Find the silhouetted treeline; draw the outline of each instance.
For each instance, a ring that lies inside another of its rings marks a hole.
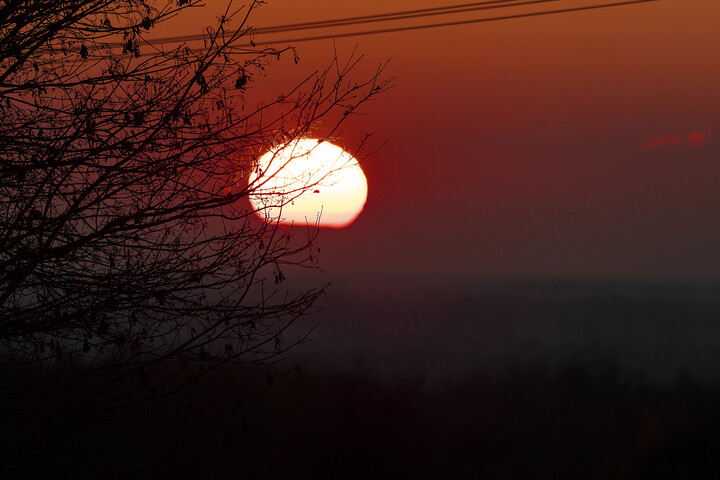
[[[283,478],[302,479],[333,478],[356,479],[385,478],[469,479],[586,478],[714,478],[720,471],[715,455],[720,451],[720,387],[701,383],[686,372],[680,372],[673,386],[653,386],[609,361],[578,358],[554,368],[542,362],[518,364],[494,375],[481,375],[429,386],[420,378],[384,379],[370,372],[350,371],[320,374],[301,372],[276,380],[264,372],[217,370],[176,395],[154,395],[149,402],[132,404],[133,389],[130,385],[81,406],[67,402],[67,390],[51,388],[62,378],[62,371],[36,372],[38,384],[46,387],[40,396],[22,398],[2,397],[1,451],[14,457],[3,459],[3,473],[10,478]],[[7,393],[15,375],[31,374],[4,368],[2,390]],[[178,371],[149,372],[158,388]],[[39,432],[28,438],[26,431]]]
[[[437,279],[398,277],[390,279],[368,276],[336,281],[320,300],[328,309],[315,317],[320,324],[314,331],[309,346],[301,345],[294,355],[305,355],[319,369],[328,364],[348,369],[360,365],[379,370],[385,375],[423,375],[430,381],[471,374],[477,370],[492,372],[505,367],[512,361],[532,363],[537,356],[552,364],[570,362],[576,353],[610,359],[626,369],[644,374],[648,383],[672,383],[678,370],[685,368],[704,381],[720,383],[720,285],[710,282],[684,283],[614,282],[535,279],[499,280],[449,277]]]

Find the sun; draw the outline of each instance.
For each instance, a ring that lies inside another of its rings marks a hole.
[[[268,223],[297,224],[307,224],[330,228],[344,228],[352,224],[362,211],[366,202],[368,189],[366,178],[356,159],[341,148],[326,141],[305,138],[294,140],[272,149],[260,157],[256,168],[248,179],[251,191],[250,202],[256,214]]]

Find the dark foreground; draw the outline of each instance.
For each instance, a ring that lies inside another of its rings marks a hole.
[[[198,371],[193,365],[174,370],[137,371],[119,377],[115,364],[86,380],[79,364],[41,371],[25,367],[0,366],[0,478],[345,479],[691,479],[720,478],[720,285],[635,285],[559,282],[487,284],[460,282],[429,285],[388,282],[381,285],[373,278],[330,291],[325,313],[311,343],[296,350],[296,356],[308,358],[307,368],[271,381],[265,366],[254,370],[225,366],[175,392],[175,387]]]
[[[430,387],[415,379],[384,379],[360,372],[315,374],[297,373],[269,383],[264,375],[219,370],[177,396],[158,396],[150,402],[126,404],[133,391],[116,392],[113,402],[102,398],[69,402],[62,390],[22,399],[5,396],[2,401],[2,478],[268,478],[311,479],[324,478],[363,479],[386,478],[467,479],[588,478],[636,479],[719,478],[720,390],[681,373],[674,385],[648,386],[638,375],[629,375],[607,362],[576,359],[559,367],[547,368],[540,363],[508,368],[492,377],[481,376]],[[163,384],[156,372],[154,386]],[[12,378],[6,368],[3,379]]]

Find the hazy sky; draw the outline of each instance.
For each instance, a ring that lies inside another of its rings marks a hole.
[[[717,33],[720,2],[701,0],[664,0],[640,5],[444,28],[339,39],[336,43],[338,54],[345,59],[356,45],[366,59],[356,75],[360,81],[380,63],[390,58],[387,75],[395,77],[396,87],[363,109],[364,114],[343,127],[343,140],[352,147],[370,132],[376,146],[387,140],[386,146],[365,161],[370,196],[364,212],[349,229],[321,232],[322,266],[332,275],[363,273],[406,273],[436,275],[545,275],[599,278],[670,279],[720,277],[720,188],[720,37]],[[270,0],[250,21],[258,27],[446,5],[438,0],[375,0],[360,2]],[[282,59],[255,93],[269,91],[331,61],[333,50],[332,39],[297,44],[300,64],[296,66],[290,56]],[[450,20],[532,11],[532,6],[454,16]],[[566,0],[543,9],[610,2],[606,1]],[[202,26],[203,16],[178,21],[179,29],[191,28],[187,22]]]

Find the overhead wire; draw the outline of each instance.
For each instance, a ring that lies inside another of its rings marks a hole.
[[[446,6],[360,16],[348,17],[336,19],[288,24],[248,29],[252,34],[259,35],[274,33],[282,33],[291,31],[338,27],[380,22],[403,20],[415,18],[462,13],[485,10],[511,7],[561,1],[564,0],[486,0],[486,1]],[[150,44],[183,42],[203,39],[207,36],[200,34],[185,35],[155,38],[143,40]]]
[[[486,1],[440,7],[410,10],[388,13],[282,25],[246,30],[250,34],[259,35],[344,26],[349,26],[372,23],[413,19],[503,8],[553,3],[564,0],[486,0]],[[580,11],[615,7],[659,1],[660,0],[625,0],[615,2],[580,6],[534,12],[529,12],[493,17],[487,17],[417,25],[401,26],[388,28],[318,35],[277,40],[257,40],[236,46],[241,47],[310,41],[334,38],[340,38],[406,31],[481,23]],[[147,44],[154,44],[186,42],[207,39],[205,35],[198,34],[144,40]]]
[[[246,34],[259,35],[335,27],[342,27],[379,22],[404,20],[503,8],[553,3],[566,0],[484,0],[484,1],[438,7],[401,11],[395,12],[273,26],[254,29],[249,27],[240,35],[245,38]],[[231,51],[254,49],[258,46],[268,46],[280,44],[290,44],[318,40],[343,38],[456,26],[493,22],[525,18],[626,6],[661,1],[659,0],[624,0],[608,3],[599,3],[574,7],[518,13],[499,16],[465,19],[452,21],[400,26],[376,29],[330,33],[317,35],[265,40],[253,39],[241,44],[233,42],[222,47]],[[144,39],[143,42],[151,46],[161,45],[167,43],[184,43],[201,40],[208,40],[208,35],[190,35]],[[123,43],[103,42],[107,46],[123,46]],[[143,52],[139,56],[144,57],[154,55],[156,52]],[[191,52],[197,50],[188,47]]]
[[[360,16],[350,17],[339,19],[289,24],[271,27],[265,27],[258,30],[261,33],[276,33],[276,31],[287,31],[301,29],[319,28],[329,26],[334,26],[350,24],[358,24],[379,21],[386,21],[419,17],[458,13],[468,11],[501,8],[516,6],[520,6],[532,3],[541,3],[562,0],[535,0],[531,1],[521,0],[485,0],[485,1],[436,7]]]
[[[302,42],[336,38],[340,38],[409,31],[433,28],[447,27],[516,19],[575,12],[632,5],[645,3],[656,2],[661,0],[629,0],[603,4],[598,4],[567,8],[524,13],[494,17],[488,17],[436,23],[360,31],[320,35],[306,37],[286,38],[280,40],[256,41],[249,43],[237,45],[237,47],[252,47],[260,45],[267,45]],[[555,0],[540,0],[542,2]]]

